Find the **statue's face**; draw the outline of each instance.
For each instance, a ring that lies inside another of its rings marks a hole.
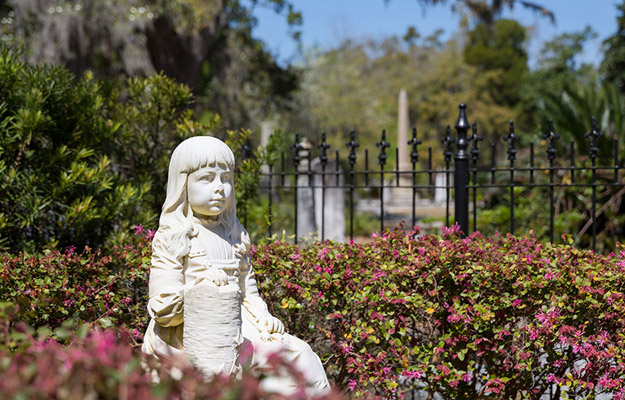
[[[218,164],[214,166],[207,166],[189,174],[187,184],[187,200],[194,214],[199,217],[216,216],[220,214],[231,204],[233,197],[233,172],[224,164]]]

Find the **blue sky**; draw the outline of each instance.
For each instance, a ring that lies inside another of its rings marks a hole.
[[[323,49],[333,47],[344,39],[361,37],[380,38],[391,35],[402,35],[409,26],[415,26],[422,37],[427,36],[440,28],[444,29],[443,39],[449,38],[458,28],[460,18],[451,12],[449,5],[423,7],[415,0],[392,0],[385,4],[383,0],[294,0],[295,7],[303,13],[302,40],[304,47],[318,46]],[[556,25],[552,24],[549,19],[516,6],[512,12],[507,12],[506,16],[514,18],[526,26],[531,28],[532,36],[529,46],[530,63],[535,60],[541,43],[561,33],[583,30],[588,24],[598,34],[598,38],[587,45],[581,60],[598,64],[601,60],[600,50],[601,42],[616,31],[617,0],[534,0],[553,11],[556,17]],[[283,64],[297,60],[297,45],[289,36],[285,16],[275,14],[271,9],[256,8],[255,13],[260,22],[254,31],[254,35],[267,43],[269,49]]]

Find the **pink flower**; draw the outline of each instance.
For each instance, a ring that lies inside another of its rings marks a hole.
[[[373,234],[372,232],[371,238],[374,239],[379,237],[379,234],[375,232]]]
[[[385,367],[384,367],[382,371],[384,376],[385,376],[391,371],[391,367],[387,367],[389,366]]]
[[[552,373],[551,373],[547,375],[546,381],[549,383],[558,383],[558,378]]]
[[[459,231],[460,233],[460,227],[458,223],[455,223],[453,226],[449,227],[441,227],[441,230],[444,236],[449,236],[457,234]]]
[[[534,340],[538,339],[540,335],[538,331],[537,330],[534,330],[530,331],[530,337],[529,335],[530,340]]]
[[[616,382],[617,385],[619,383],[613,379],[610,379],[607,375],[603,375],[600,379],[598,383],[598,385],[603,387],[604,388],[608,389],[614,387]]]
[[[460,321],[461,319],[462,318],[458,315],[456,314],[452,314],[447,317],[447,321],[451,323],[455,323]]]
[[[406,376],[413,379],[418,379],[422,378],[423,374],[423,372],[421,371],[403,371],[402,374],[402,376]]]
[[[65,251],[65,253],[67,256],[71,256],[71,255],[75,254],[76,248],[76,246],[72,245],[68,247],[67,247]]]
[[[348,387],[350,391],[353,391],[356,386],[356,381],[352,379],[349,379],[348,382]]]
[[[606,331],[602,331],[598,336],[598,342],[600,346],[603,346],[608,341],[609,337],[608,333]]]
[[[145,230],[141,224],[135,226],[135,235],[139,235],[144,233]]]
[[[544,275],[544,279],[547,280],[553,280],[555,277],[554,273],[550,270]]]
[[[471,372],[468,372],[464,374],[461,379],[462,379],[463,382],[470,382],[473,377]]]
[[[521,305],[522,303],[523,302],[519,299],[515,299],[512,303],[513,308],[514,307],[517,307]]]

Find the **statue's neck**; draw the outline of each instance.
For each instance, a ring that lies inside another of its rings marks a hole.
[[[223,237],[225,240],[226,228],[223,219],[218,216],[198,217],[194,216],[194,222],[206,229],[218,235]]]

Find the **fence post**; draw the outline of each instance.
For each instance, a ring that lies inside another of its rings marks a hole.
[[[457,151],[454,157],[454,196],[455,208],[454,217],[461,230],[466,236],[469,232],[469,192],[468,188],[469,178],[469,154],[467,151],[468,145],[467,132],[470,128],[466,115],[466,104],[462,103],[459,106],[459,116],[455,126],[457,133]]]

